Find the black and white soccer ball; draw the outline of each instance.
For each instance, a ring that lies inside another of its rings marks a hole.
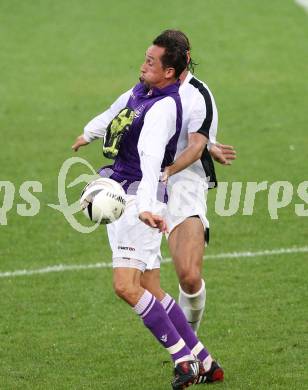
[[[113,222],[121,217],[125,209],[126,202],[125,197],[125,193],[121,185],[112,179],[106,178],[99,178],[86,185],[81,195],[80,203],[82,211],[91,221],[100,223],[101,224],[107,224]]]

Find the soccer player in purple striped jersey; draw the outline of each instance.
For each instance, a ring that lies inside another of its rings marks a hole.
[[[202,268],[204,247],[209,238],[209,223],[206,217],[206,195],[209,187],[216,185],[216,178],[214,166],[211,156],[218,162],[224,165],[230,165],[236,156],[233,146],[217,144],[216,139],[218,116],[213,96],[207,85],[194,77],[190,71],[188,66],[180,77],[181,82],[180,93],[183,109],[183,119],[181,132],[177,146],[176,160],[173,164],[165,169],[164,180],[168,179],[168,189],[169,199],[168,203],[167,224],[169,230],[168,239],[169,247],[179,280],[179,304],[192,328],[197,332],[204,312],[206,296],[205,283],[202,277]],[[206,383],[223,379],[223,371],[209,354],[205,359],[201,359],[201,373],[197,383]],[[159,283],[159,264],[157,263],[150,273],[145,272],[142,280],[144,286],[161,299],[165,299]],[[156,39],[159,40],[166,36],[185,47],[188,65],[193,64],[190,55],[190,44],[188,38],[181,31],[173,30],[166,30]]]
[[[141,82],[128,92],[122,95],[107,111],[95,118],[85,127],[84,134],[78,137],[72,148],[76,151],[96,138],[101,138],[105,135],[109,122],[124,111],[128,118],[133,110],[134,115],[130,128],[124,133],[113,165],[100,169],[100,175],[110,177],[122,184],[126,194],[127,206],[121,218],[107,226],[108,235],[113,255],[114,288],[117,295],[129,304],[140,317],[145,325],[170,354],[175,366],[172,389],[183,389],[195,383],[199,377],[199,362],[196,358],[203,361],[210,355],[198,339],[186,320],[183,312],[174,300],[165,292],[162,296],[156,297],[141,285],[141,277],[146,268],[150,274],[153,266],[160,258],[160,248],[162,233],[166,231],[166,223],[162,216],[165,208],[165,189],[163,184],[159,185],[159,173],[173,161],[182,120],[181,104],[178,92],[179,84],[177,79],[186,67],[186,49],[168,38],[152,44],[146,52],[145,61],[141,67]]]

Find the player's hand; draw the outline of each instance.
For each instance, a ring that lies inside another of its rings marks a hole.
[[[75,142],[72,146],[72,148],[76,153],[80,147],[83,146],[87,145],[90,143],[86,141],[83,135],[79,135],[81,136],[78,136]]]
[[[210,149],[210,153],[214,160],[218,162],[223,165],[231,165],[232,161],[236,159],[236,152],[233,146],[229,145],[227,145],[216,143],[218,144],[212,144]]]
[[[166,166],[168,167],[165,167],[164,171],[161,176],[160,181],[166,184],[167,184],[168,179],[171,175],[171,166]]]
[[[149,226],[153,228],[158,228],[160,232],[164,233],[168,233],[168,230],[167,225],[165,221],[161,216],[153,214],[150,212],[149,212],[146,211],[139,214],[139,219],[143,222]]]

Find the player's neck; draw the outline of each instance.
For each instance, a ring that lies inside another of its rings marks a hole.
[[[187,68],[186,70],[184,70],[181,74],[179,78],[181,84],[183,84],[183,83],[187,76],[189,72]]]

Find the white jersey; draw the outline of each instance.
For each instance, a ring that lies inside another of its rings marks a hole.
[[[210,172],[206,172],[205,169],[208,171],[210,166],[207,161],[202,161],[200,159],[182,171],[172,176],[168,180],[168,193],[169,197],[167,215],[167,224],[170,232],[178,225],[182,223],[187,217],[198,215],[205,228],[209,228],[209,223],[206,217],[207,208],[206,203],[206,199]],[[210,144],[216,144],[216,137],[218,121],[218,117],[216,105],[213,96],[206,84],[197,79],[189,72],[179,89],[183,110],[183,118],[181,131],[177,146],[177,157],[188,145],[188,134],[196,132],[201,133],[207,137]]]
[[[209,144],[215,144],[218,124],[218,115],[214,97],[206,84],[196,78],[189,72],[183,83],[181,85],[179,91],[182,103],[183,113],[182,127],[177,146],[176,158],[188,145],[188,134],[191,133],[198,132],[205,135],[209,140]],[[201,179],[206,179],[206,175],[201,161],[200,159],[181,172],[176,175],[188,175],[197,174]]]

